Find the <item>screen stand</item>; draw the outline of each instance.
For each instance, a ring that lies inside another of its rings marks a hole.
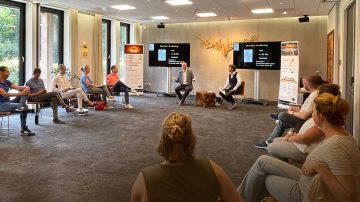
[[[247,102],[253,104],[264,105],[264,106],[268,105],[268,101],[264,99],[259,99],[260,89],[259,91],[260,85],[260,72],[259,70],[255,70],[254,75],[254,99],[250,99],[246,101],[249,101]]]
[[[171,83],[172,67],[166,67],[167,75],[167,88],[165,93],[157,93],[157,95],[162,94],[163,96],[176,97],[176,94],[171,92]]]

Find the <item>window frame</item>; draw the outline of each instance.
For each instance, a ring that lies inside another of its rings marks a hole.
[[[111,70],[110,71],[111,63],[111,58],[108,56],[111,55],[111,20],[103,19],[102,18],[102,23],[105,23],[107,27],[107,54],[109,54],[105,57],[107,57],[106,61],[107,59],[107,63],[106,70],[107,74],[109,74]]]

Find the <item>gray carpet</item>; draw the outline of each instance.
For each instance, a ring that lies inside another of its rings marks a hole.
[[[182,111],[190,114],[193,121],[193,127],[198,139],[196,156],[209,158],[220,164],[230,176],[236,186],[240,183],[246,172],[258,156],[267,152],[254,148],[255,144],[264,139],[271,131],[275,122],[269,118],[268,113],[276,111],[276,105],[264,106],[245,104],[240,104],[233,110],[229,110],[223,106],[211,108],[202,108],[194,106],[176,106],[175,98],[163,97],[157,97],[153,94],[147,94],[141,97],[131,97],[131,103],[137,108],[132,110],[125,109],[119,105],[116,109],[105,111],[90,111],[89,115],[84,117],[66,113],[63,109],[59,109],[62,120],[68,121],[66,125],[53,125],[52,119],[41,117],[39,126],[34,125],[34,114],[29,114],[28,120],[29,126],[37,135],[33,137],[21,137],[18,132],[19,119],[18,115],[11,115],[11,127],[16,129],[10,131],[10,138],[0,137],[0,201],[63,201],[122,201],[126,202],[130,201],[130,190],[136,177],[143,167],[160,162],[160,158],[156,152],[156,147],[159,141],[161,124],[164,117],[173,111]],[[45,109],[42,116],[51,116],[51,109]]]

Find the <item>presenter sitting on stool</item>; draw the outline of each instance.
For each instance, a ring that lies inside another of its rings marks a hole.
[[[232,95],[237,94],[240,89],[239,87],[241,86],[242,81],[239,73],[237,72],[236,71],[236,66],[234,65],[229,65],[228,69],[229,73],[226,83],[223,89],[223,91],[219,91],[220,96],[225,100],[231,104],[231,105],[227,108],[232,109],[235,107],[236,103]],[[225,93],[222,92],[224,91]]]
[[[193,88],[192,83],[194,79],[195,81],[194,77],[193,72],[187,68],[187,63],[185,62],[183,62],[181,63],[182,71],[179,71],[177,78],[174,81],[178,83],[180,83],[180,85],[175,88],[175,91],[179,99],[180,100],[178,104],[181,106],[184,102],[186,98],[190,92]],[[185,92],[183,95],[179,92],[183,90],[185,90]]]

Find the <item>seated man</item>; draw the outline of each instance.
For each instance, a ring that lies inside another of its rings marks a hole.
[[[64,103],[63,99],[60,97],[59,93],[53,92],[47,92],[45,88],[44,83],[42,79],[40,79],[41,71],[38,67],[33,70],[33,77],[25,83],[25,86],[29,86],[30,88],[30,92],[29,97],[35,102],[51,102],[51,104],[53,112],[53,122],[61,124],[65,123],[65,121],[60,120],[58,117],[58,107],[59,105],[66,109],[67,112],[72,112],[76,110],[72,107],[69,107],[68,105]]]
[[[8,80],[7,80],[10,74],[10,72],[8,68],[4,66],[0,66],[0,112],[12,112],[19,111],[20,113],[21,135],[24,136],[32,136],[36,134],[32,132],[31,132],[27,126],[26,127],[27,110],[26,101],[28,96],[31,90],[27,87],[21,87],[14,84]],[[13,96],[19,96],[20,98],[20,102],[18,103],[12,103],[9,98]],[[9,88],[14,89],[22,92],[17,93],[9,93]]]
[[[238,91],[240,90],[241,83],[242,81],[239,73],[237,72],[236,71],[236,66],[234,65],[229,65],[228,72],[229,70],[229,74],[225,85],[223,89],[225,91],[225,95],[221,90],[219,93],[222,98],[228,102],[229,102],[232,104],[227,108],[232,109],[235,107],[236,103],[232,95],[239,93]]]
[[[53,78],[52,85],[52,91],[59,93],[60,93],[61,97],[67,99],[71,98],[75,95],[78,99],[78,107],[80,111],[79,110],[79,115],[86,115],[87,112],[83,111],[82,107],[83,101],[83,100],[90,106],[96,106],[96,104],[95,104],[88,99],[86,95],[81,88],[73,88],[70,83],[65,74],[66,72],[66,67],[64,64],[60,64],[59,67],[59,71],[58,75]]]
[[[300,128],[304,123],[307,120],[311,117],[313,108],[313,103],[318,94],[318,88],[323,82],[321,77],[317,76],[305,76],[303,79],[304,86],[307,90],[311,92],[310,96],[306,99],[304,103],[301,107],[293,106],[290,107],[287,112],[281,112],[279,115],[279,119],[275,127],[270,135],[267,140],[255,145],[255,148],[266,149],[268,144],[272,142],[274,138],[282,136],[285,130],[289,128],[295,128],[296,131],[299,131]]]
[[[111,65],[111,73],[106,76],[106,81],[107,85],[113,93],[114,92],[124,92],[125,96],[125,108],[130,108],[128,109],[134,108],[133,106],[129,104],[129,91],[131,91],[133,93],[137,94],[137,92],[126,85],[121,81],[118,75],[118,69],[117,65],[113,65],[112,67]]]
[[[184,102],[186,98],[190,92],[193,88],[192,83],[194,79],[194,76],[192,71],[187,68],[187,64],[186,62],[182,62],[181,65],[182,69],[183,70],[178,72],[178,76],[177,77],[174,81],[178,83],[180,83],[180,85],[175,88],[175,91],[179,99],[179,105],[181,106]],[[183,90],[185,90],[185,92],[183,95],[179,92]]]

